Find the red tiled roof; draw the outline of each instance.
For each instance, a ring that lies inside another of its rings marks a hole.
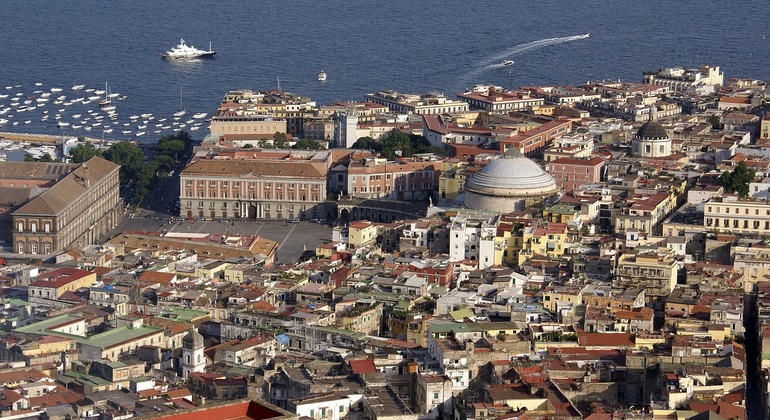
[[[366,360],[350,360],[349,364],[353,373],[358,374],[377,373],[377,370],[374,364],[373,360],[368,359]]]
[[[30,286],[58,288],[76,281],[93,273],[83,270],[71,268],[60,268],[39,276],[38,276],[34,282],[30,283]]]
[[[631,347],[635,346],[633,334],[627,333],[578,333],[578,341],[581,346],[594,347]]]
[[[167,273],[152,271],[143,271],[139,278],[139,281],[149,283],[155,283],[168,284],[177,276],[172,273]]]

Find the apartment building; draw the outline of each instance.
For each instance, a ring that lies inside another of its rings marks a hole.
[[[560,118],[549,122],[542,124],[536,128],[515,135],[499,141],[500,152],[504,153],[513,148],[518,150],[527,157],[537,157],[542,156],[545,148],[550,145],[553,140],[570,132],[572,128],[572,122],[564,118]]]
[[[373,94],[366,94],[365,101],[387,106],[391,111],[408,114],[432,114],[434,115],[448,113],[464,112],[468,111],[468,103],[461,101],[452,100],[440,94],[425,94],[421,95],[400,93],[392,90],[383,90]]]
[[[604,165],[604,160],[599,157],[594,157],[590,159],[581,159],[565,157],[561,157],[546,164],[546,171],[551,175],[562,190],[570,191],[583,184],[590,184],[600,182]]]
[[[646,296],[651,299],[664,298],[669,295],[676,285],[678,272],[678,264],[671,251],[666,248],[642,250],[635,254],[625,254],[619,257],[616,280],[616,284],[621,287],[631,288],[646,287]]]
[[[704,217],[703,222],[705,228],[712,231],[745,234],[766,235],[770,230],[770,204],[764,201],[739,199],[736,195],[722,195],[713,197],[705,203]]]
[[[644,83],[655,86],[666,86],[675,91],[686,91],[692,88],[703,86],[720,86],[724,84],[724,75],[720,70],[719,66],[702,66],[697,69],[687,69],[680,67],[665,68],[659,71],[644,73]]]
[[[506,91],[492,87],[485,88],[487,89],[469,91],[458,95],[458,99],[467,102],[472,110],[483,110],[493,114],[498,113],[506,113],[514,111],[521,111],[544,105],[544,99],[532,96],[527,92],[522,92]]]
[[[476,214],[470,213],[460,213],[453,218],[450,230],[449,247],[450,262],[469,260],[476,263],[479,269],[484,269],[496,264],[495,240],[497,228],[500,219],[499,215],[491,216],[484,214]]]
[[[350,163],[347,172],[347,194],[352,197],[363,198],[385,198],[401,200],[422,200],[432,196],[437,187],[442,162],[432,155],[408,158],[401,158],[395,161],[389,161],[383,158],[368,158]]]

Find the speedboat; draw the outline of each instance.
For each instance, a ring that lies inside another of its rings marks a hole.
[[[511,60],[504,60],[500,63],[504,66],[509,66],[515,63]]]
[[[217,53],[211,47],[211,43],[208,51],[198,49],[191,45],[188,46],[183,39],[180,39],[180,43],[176,46],[162,55],[162,58],[171,60],[180,59],[208,58],[213,56]]]
[[[322,69],[321,71],[318,75],[318,81],[326,81],[327,77],[327,75]]]
[[[85,86],[82,84],[78,85],[76,85],[72,86],[71,90],[80,90],[84,88]]]

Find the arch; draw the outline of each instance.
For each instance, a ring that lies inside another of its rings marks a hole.
[[[340,210],[340,214],[339,218],[341,222],[345,223],[349,221],[350,217],[350,212],[348,209],[344,208]]]

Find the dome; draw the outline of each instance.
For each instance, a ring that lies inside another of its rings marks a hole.
[[[203,348],[204,344],[204,340],[203,336],[193,329],[191,329],[183,338],[183,347],[189,349],[196,349]]]
[[[638,130],[634,138],[646,140],[667,139],[670,137],[669,136],[662,124],[656,121],[648,121],[643,124]]]
[[[525,196],[535,194],[549,194],[554,192],[558,189],[555,180],[537,164],[519,153],[514,154],[508,154],[491,162],[478,172],[470,176],[466,183],[465,189],[483,192],[494,195],[513,196]]]
[[[560,190],[554,179],[537,164],[524,156],[516,150],[514,150],[487,164],[484,168],[470,176],[465,183],[465,195],[464,204],[466,208],[506,213],[515,210],[521,210],[527,205],[527,201],[544,199]]]

